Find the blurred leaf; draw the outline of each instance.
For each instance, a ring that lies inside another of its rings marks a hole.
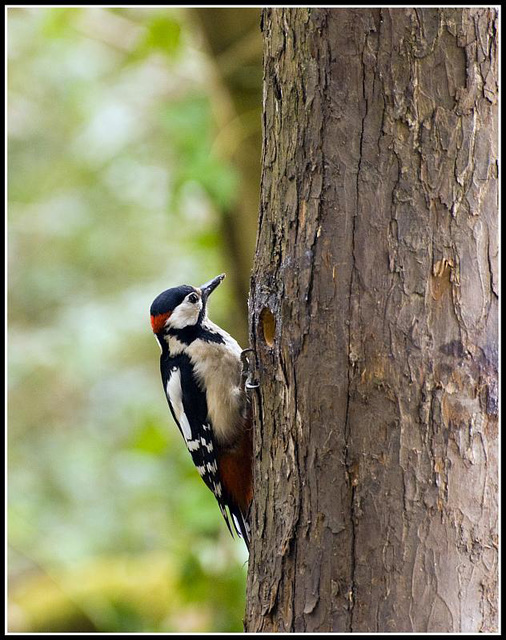
[[[145,38],[139,48],[147,52],[158,51],[166,55],[170,58],[174,58],[181,50],[181,26],[179,22],[169,15],[157,15],[149,20],[145,26],[147,33]]]
[[[166,429],[161,429],[159,425],[155,422],[147,419],[143,426],[137,434],[132,444],[132,448],[143,452],[158,455],[164,452],[167,448],[168,440],[166,433]]]
[[[212,130],[212,116],[208,98],[197,94],[185,98],[179,102],[168,105],[164,110],[162,115],[163,123],[172,141],[177,157],[173,181],[173,204],[179,207],[181,191],[188,182],[199,182],[205,190],[218,210],[227,209],[233,202],[239,186],[239,177],[236,170],[229,164],[212,154],[212,139],[210,134]]]
[[[205,155],[210,143],[211,114],[209,101],[207,97],[201,94],[193,94],[163,106],[162,114],[162,122],[172,141],[179,149],[197,155],[201,153]]]
[[[75,20],[83,9],[76,7],[59,7],[51,10],[41,10],[39,15],[42,17],[42,24],[41,29],[44,36],[49,39],[67,37],[71,35],[71,31]]]
[[[21,609],[25,618],[19,629],[9,629],[15,631],[28,629],[35,631],[84,631],[93,629],[107,631],[148,631],[153,624],[158,630],[166,617],[177,604],[174,594],[174,572],[168,559],[162,555],[152,553],[135,557],[127,556],[106,557],[74,567],[72,571],[55,571],[48,575],[42,574],[34,575],[11,591],[11,602]],[[79,626],[75,627],[77,619]]]
[[[239,177],[237,172],[232,167],[220,162],[214,161],[203,169],[202,177],[202,181],[210,196],[220,210],[229,208],[234,200],[238,192],[239,184]]]

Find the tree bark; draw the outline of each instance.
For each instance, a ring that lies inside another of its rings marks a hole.
[[[267,9],[263,11],[264,57],[263,163],[259,227],[250,298],[250,341],[256,353],[259,390],[256,401],[255,490],[245,626],[246,631],[425,632],[495,631],[497,627],[497,327],[498,301],[497,232],[497,12],[491,8],[311,9]]]

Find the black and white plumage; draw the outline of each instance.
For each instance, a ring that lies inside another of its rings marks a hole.
[[[225,277],[220,275],[199,288],[185,285],[166,290],[155,299],[150,310],[152,327],[162,351],[160,363],[163,386],[171,412],[201,477],[213,493],[231,533],[230,515],[236,530],[245,540],[249,548],[248,511],[252,496],[251,419],[249,405],[242,383],[241,368],[241,348],[231,336],[207,318],[207,298]]]

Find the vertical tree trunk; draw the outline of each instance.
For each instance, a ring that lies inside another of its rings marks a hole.
[[[264,148],[259,229],[250,301],[251,341],[257,355],[260,388],[255,439],[255,499],[245,627],[247,631],[455,631],[493,631],[497,623],[497,155],[497,17],[495,9],[310,9],[266,9],[263,14],[264,52]]]

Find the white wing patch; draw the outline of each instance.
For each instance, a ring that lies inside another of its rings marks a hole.
[[[171,371],[171,374],[167,383],[166,390],[169,399],[174,411],[177,420],[182,430],[184,438],[188,444],[193,440],[191,428],[187,417],[184,411],[182,400],[181,377],[179,369],[174,367]]]
[[[219,471],[215,455],[213,440],[213,429],[210,422],[204,422],[200,425],[193,425],[198,432],[195,437],[184,409],[180,370],[177,366],[173,366],[170,371],[169,377],[166,384],[166,393],[175,418],[179,426],[198,472],[206,484],[211,490],[217,499],[220,510],[231,533],[232,531],[227,510],[227,505],[234,520],[237,532],[241,535],[241,529],[235,516],[227,503],[219,476]]]

